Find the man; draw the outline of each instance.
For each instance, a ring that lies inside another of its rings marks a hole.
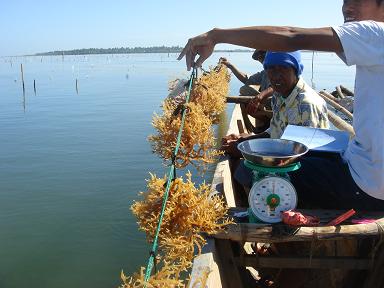
[[[249,76],[241,71],[234,65],[225,58],[220,58],[222,64],[224,64],[227,68],[231,70],[235,77],[245,85],[240,88],[240,95],[245,95],[249,96],[256,95],[260,92],[270,87],[270,83],[265,70],[261,71]],[[263,64],[266,55],[266,51],[260,50],[255,50],[251,58]],[[254,85],[260,86],[258,88],[254,87]]]
[[[290,51],[302,49],[310,50],[336,52],[347,65],[356,65],[355,95],[354,110],[354,128],[356,136],[350,141],[346,150],[342,157],[331,159],[323,157],[306,157],[301,160],[302,167],[297,172],[291,173],[291,179],[299,195],[299,199],[315,204],[320,204],[324,208],[334,208],[345,209],[352,208],[366,210],[384,210],[384,114],[382,110],[384,103],[384,0],[344,0],[342,9],[345,23],[341,26],[309,29],[305,28],[260,26],[235,29],[215,29],[189,40],[186,46],[178,58],[185,56],[188,70],[194,65],[199,66],[211,55],[214,47],[218,43],[226,43],[274,51]],[[194,64],[196,54],[200,56]]]
[[[264,138],[280,138],[288,124],[294,125],[305,126],[328,129],[329,127],[326,102],[300,77],[304,67],[301,60],[301,54],[298,50],[293,52],[268,52],[264,62],[264,68],[270,81],[274,91],[272,99],[272,104],[273,116],[270,124],[270,128],[264,132],[253,135],[238,135],[237,141],[233,141],[237,135],[229,135],[223,144],[224,151],[229,146],[237,145],[240,142],[251,139]]]
[[[265,69],[250,76],[242,72],[235,66],[225,58],[220,58],[221,63],[225,65],[244,85],[240,89],[240,95],[251,96],[256,96],[246,105],[240,105],[243,112],[243,117],[247,116],[244,112],[253,117],[256,118],[256,127],[253,129],[256,134],[264,131],[268,128],[271,117],[265,113],[259,112],[265,108],[270,111],[271,107],[271,96],[273,92]],[[266,53],[264,50],[255,50],[252,56],[253,59],[263,64]]]
[[[237,145],[245,140],[261,138],[280,138],[288,124],[328,129],[329,127],[326,102],[300,77],[304,67],[301,61],[301,54],[298,50],[293,52],[267,52],[264,64],[264,68],[270,80],[274,93],[272,99],[272,104],[273,116],[271,120],[270,128],[266,131],[258,134],[248,135],[237,135],[231,134],[223,139],[222,149],[228,153],[240,157],[241,153],[237,150]],[[246,169],[236,170],[235,177],[241,184],[250,188],[251,182],[251,172]]]

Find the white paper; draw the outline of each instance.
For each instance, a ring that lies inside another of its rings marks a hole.
[[[324,129],[308,127],[292,125],[288,125],[280,139],[284,139],[296,141],[302,143],[307,146],[310,150],[319,151],[339,153],[344,152],[348,144],[349,138],[349,134],[345,131]]]

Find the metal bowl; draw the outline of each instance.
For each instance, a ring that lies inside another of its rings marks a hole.
[[[237,146],[239,150],[242,154],[245,159],[255,164],[271,167],[282,167],[297,162],[299,157],[303,155],[308,152],[308,147],[301,143],[294,141],[290,140],[278,139],[253,139],[251,140],[247,140],[241,143]]]

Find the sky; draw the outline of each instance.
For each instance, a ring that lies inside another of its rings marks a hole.
[[[155,1],[143,0],[92,0],[60,0],[0,0],[0,56],[9,56],[24,55],[59,50],[68,50],[86,48],[98,48],[160,46],[183,46],[189,38],[207,31],[215,27],[222,28],[262,25],[277,25],[307,27],[322,27],[342,24],[343,20],[341,12],[342,0],[323,0],[319,1],[307,0],[270,0],[264,1],[256,0],[242,1],[194,0],[190,1],[162,0]]]

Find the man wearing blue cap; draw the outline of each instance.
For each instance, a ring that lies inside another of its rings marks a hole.
[[[269,130],[271,138],[280,138],[288,124],[314,127],[321,128],[329,128],[327,113],[327,107],[325,101],[300,77],[304,67],[301,61],[301,54],[298,50],[294,52],[268,52],[264,64],[264,69],[266,70],[272,86],[275,92],[272,102],[273,116]]]
[[[304,67],[301,60],[301,54],[298,50],[293,52],[267,52],[264,62],[264,68],[267,73],[272,87],[274,91],[272,98],[272,105],[273,115],[270,123],[270,127],[264,132],[256,134],[229,135],[223,138],[223,142],[222,149],[228,153],[235,156],[242,156],[237,147],[238,144],[246,140],[261,138],[280,138],[288,124],[295,125],[319,128],[329,128],[326,102],[299,76],[302,74]],[[245,187],[247,191],[251,187],[252,172],[241,163],[240,166],[235,172],[235,179]]]
[[[237,135],[232,134],[228,136],[224,137],[222,149],[231,154],[240,155],[237,149],[237,144],[246,140],[260,138],[280,138],[288,124],[295,125],[319,128],[329,128],[329,124],[327,114],[327,107],[325,101],[300,77],[304,67],[301,61],[301,54],[298,50],[293,52],[267,52],[264,62],[264,68],[267,74],[274,92],[272,99],[272,105],[273,115],[270,123],[270,127],[264,132],[252,135],[247,134]]]

